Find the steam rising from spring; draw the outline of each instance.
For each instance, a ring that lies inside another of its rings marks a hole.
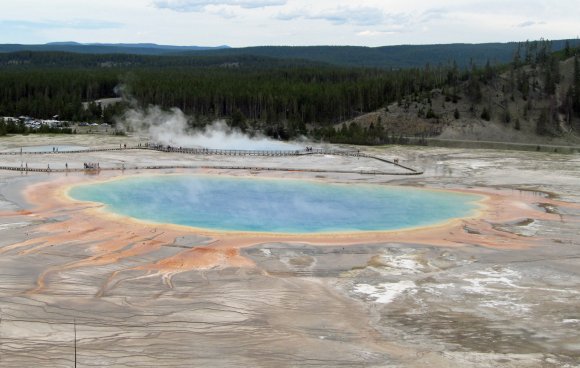
[[[188,118],[180,109],[176,108],[166,111],[156,106],[150,106],[144,110],[135,108],[128,110],[120,122],[125,128],[148,136],[152,143],[175,147],[221,149],[244,150],[298,150],[304,147],[278,141],[262,136],[251,137],[237,129],[232,129],[222,120],[216,121],[202,129],[194,130],[188,126]]]

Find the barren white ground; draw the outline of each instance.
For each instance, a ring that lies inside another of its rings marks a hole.
[[[103,295],[95,293],[113,273],[207,243],[208,239],[193,236],[176,241],[147,256],[99,266],[74,268],[51,275],[47,289],[33,294],[38,275],[52,266],[65,264],[86,258],[91,245],[78,238],[78,246],[54,244],[37,252],[2,250],[33,235],[40,224],[25,217],[0,217],[0,367],[74,367],[74,321],[77,329],[77,363],[79,367],[279,367],[284,366],[353,367],[579,367],[580,357],[580,211],[562,207],[547,209],[560,212],[560,221],[532,221],[496,225],[504,231],[535,241],[536,245],[523,250],[493,249],[470,243],[451,248],[403,243],[363,244],[348,246],[267,243],[244,249],[242,254],[257,263],[255,268],[221,268],[178,274],[169,286],[160,278],[134,272],[107,289]],[[372,182],[443,188],[483,187],[513,190],[513,196],[537,196],[540,204],[543,196],[532,191],[549,192],[568,202],[580,203],[580,156],[508,151],[469,150],[395,146],[383,148],[368,148],[364,151],[426,169],[421,177],[372,176],[324,174],[327,180],[346,182]],[[361,170],[380,167],[379,163],[363,159],[329,156],[298,158],[199,157],[145,151],[127,151],[79,154],[0,156],[1,165],[17,166],[24,161],[31,167],[81,167],[83,162],[99,162],[102,167],[161,164],[166,165],[242,165]],[[1,189],[0,208],[4,214],[28,207],[19,193],[28,184],[52,179],[61,174],[4,172],[0,172]],[[0,150],[28,145],[50,145],[115,146],[136,143],[131,138],[73,137],[3,137]],[[62,221],[67,214],[56,215],[50,221]],[[314,174],[290,173],[291,177],[307,177]],[[236,171],[235,175],[261,175],[257,173]]]

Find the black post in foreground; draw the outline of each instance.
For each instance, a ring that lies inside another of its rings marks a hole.
[[[73,320],[74,332],[74,367],[77,368],[77,334],[76,323],[76,319]]]

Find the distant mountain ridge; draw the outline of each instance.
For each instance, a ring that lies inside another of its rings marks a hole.
[[[40,45],[0,44],[0,53],[19,52],[19,51],[46,52],[54,51],[87,54],[120,54],[170,56],[208,56],[231,57],[249,56],[288,60],[301,60],[347,67],[364,67],[390,69],[424,67],[428,64],[432,66],[448,65],[454,62],[461,68],[469,67],[473,63],[482,66],[489,61],[492,65],[503,64],[511,61],[520,43],[516,42],[502,43],[413,45],[384,46],[380,47],[345,46],[262,46],[239,48],[234,48],[224,45],[212,47],[160,45],[151,43],[120,44],[103,43],[54,42]],[[562,50],[567,43],[573,47],[580,46],[579,39],[551,40],[552,51]]]
[[[132,48],[151,48],[156,49],[179,50],[205,50],[218,49],[229,48],[231,47],[226,45],[212,46],[186,46],[170,45],[166,45],[151,43],[80,43],[72,41],[66,41],[64,42],[55,42],[47,43],[44,45],[53,46],[102,46],[109,47]]]
[[[213,47],[207,46],[187,46],[161,45],[150,43],[138,43],[134,44],[122,43],[117,44],[111,43],[81,43],[68,41],[66,42],[54,42],[43,44],[30,45],[20,44],[0,44],[0,53],[24,51],[41,52],[53,51],[89,54],[125,54],[148,55],[160,55],[180,53],[180,52],[205,51],[229,48],[227,45],[222,45]]]
[[[418,67],[445,65],[456,62],[458,66],[464,68],[469,66],[472,62],[480,66],[484,65],[489,61],[492,65],[503,64],[511,61],[520,43],[516,42],[508,43],[452,44],[417,45],[405,45],[374,47],[344,46],[265,46],[242,48],[233,48],[218,50],[207,50],[196,52],[195,55],[225,55],[234,56],[242,54],[287,59],[302,59],[341,66],[383,68],[392,69]],[[552,51],[563,50],[567,42],[573,47],[580,45],[580,41],[575,39],[552,41]]]

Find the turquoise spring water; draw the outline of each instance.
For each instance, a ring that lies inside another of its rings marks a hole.
[[[69,194],[72,198],[83,201],[102,202],[110,212],[152,222],[175,224],[215,230],[287,233],[308,233],[391,230],[436,224],[454,218],[472,216],[478,208],[477,201],[483,197],[468,194],[369,184],[331,184],[301,180],[261,179],[197,175],[159,175],[134,177],[102,183],[81,185],[71,188]]]

